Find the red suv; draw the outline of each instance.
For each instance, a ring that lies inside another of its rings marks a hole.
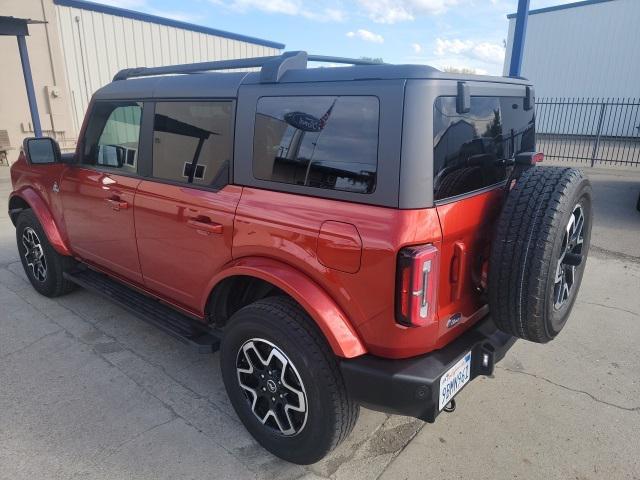
[[[222,375],[230,399],[244,425],[266,449],[296,464],[316,462],[341,442],[354,427],[360,406],[434,421],[438,413],[455,409],[454,395],[477,375],[489,375],[517,337],[546,343],[562,330],[578,292],[588,250],[592,215],[590,184],[579,170],[536,166],[533,87],[523,79],[446,74],[427,66],[385,65],[292,52],[274,57],[125,70],[93,95],[75,155],[61,155],[57,144],[49,138],[27,138],[21,157],[11,168],[13,187],[9,205],[23,267],[35,289],[46,296],[62,295],[77,285],[102,293],[151,323],[206,352],[220,349]],[[349,68],[307,68],[307,60],[349,63]]]

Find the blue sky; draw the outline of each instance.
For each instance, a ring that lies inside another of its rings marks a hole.
[[[508,23],[505,15],[516,11],[518,0],[249,0],[93,0],[101,3],[168,17],[220,29],[284,43],[287,50],[305,50],[311,53],[352,57],[380,57],[390,63],[417,63],[428,64],[439,67],[473,68],[477,73],[501,74]],[[531,9],[567,3],[572,0],[531,0]]]

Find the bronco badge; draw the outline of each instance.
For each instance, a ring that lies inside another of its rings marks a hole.
[[[458,313],[453,314],[449,319],[447,323],[447,328],[451,328],[459,323],[462,318],[462,314],[458,312]]]

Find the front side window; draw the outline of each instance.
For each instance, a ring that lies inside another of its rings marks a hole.
[[[83,153],[81,162],[87,165],[133,173],[137,172],[138,151],[140,131],[140,126],[142,115],[142,104],[135,102],[97,102],[92,110],[84,138]]]
[[[232,103],[228,101],[216,101],[186,102],[156,102],[154,121],[153,162],[152,174],[154,178],[163,179],[183,183],[220,188],[228,183],[229,167],[232,156]]]
[[[471,97],[471,111],[463,114],[456,113],[456,97],[438,97],[434,104],[434,200],[440,200],[468,193],[502,182],[507,178],[508,168],[503,160],[513,158],[515,154],[535,150],[534,110],[524,110],[524,99],[515,97]]]
[[[253,175],[258,179],[310,187],[359,193],[373,193],[376,183],[378,143],[379,103],[377,96],[308,96],[304,97],[263,97],[258,100],[255,127],[253,151]]]

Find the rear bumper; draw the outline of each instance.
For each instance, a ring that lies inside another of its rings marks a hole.
[[[375,410],[418,418],[428,422],[434,422],[439,413],[439,392],[440,378],[468,352],[472,352],[470,381],[480,375],[491,375],[497,362],[502,359],[517,339],[498,330],[488,316],[462,335],[442,349],[409,359],[394,360],[366,355],[352,359],[342,360],[340,366],[348,390],[353,399],[363,406]]]

